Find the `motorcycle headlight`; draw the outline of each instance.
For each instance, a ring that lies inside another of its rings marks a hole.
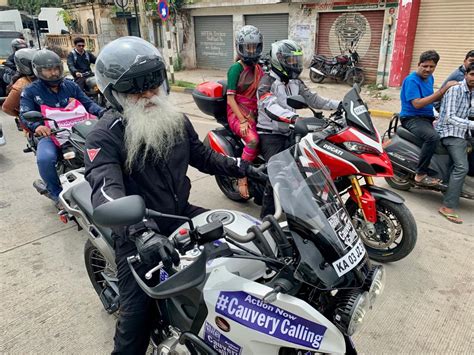
[[[75,152],[73,151],[68,151],[63,154],[63,158],[66,160],[70,160],[75,158],[76,156]]]
[[[346,149],[357,154],[373,154],[377,155],[381,154],[377,149],[368,145],[362,143],[354,142],[344,142],[343,145]]]
[[[352,291],[336,297],[339,298],[334,317],[334,322],[342,332],[351,337],[359,328],[363,322],[366,314],[370,308],[370,301],[368,292],[361,293],[357,291]]]
[[[374,269],[372,273],[372,280],[369,291],[369,296],[370,306],[372,307],[375,302],[376,298],[381,295],[384,289],[385,283],[385,277],[386,275],[384,267],[381,265],[379,265],[374,267]]]

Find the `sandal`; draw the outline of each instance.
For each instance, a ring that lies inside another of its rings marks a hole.
[[[454,213],[450,213],[446,212],[444,208],[441,208],[437,211],[449,221],[456,224],[462,224],[463,222],[463,220],[459,218],[459,216],[458,215]]]
[[[427,175],[426,175],[419,181],[417,181],[416,178],[414,180],[416,184],[427,186],[435,186],[440,184],[440,179],[434,178]]]
[[[238,179],[238,185],[240,196],[245,199],[247,199],[251,196],[249,196],[248,183],[247,177],[243,177],[243,178]]]

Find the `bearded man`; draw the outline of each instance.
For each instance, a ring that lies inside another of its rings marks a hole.
[[[163,213],[193,217],[206,210],[192,205],[188,201],[191,185],[186,173],[190,165],[205,173],[240,177],[261,174],[247,163],[220,155],[203,145],[188,118],[175,110],[167,99],[168,87],[164,62],[158,50],[149,43],[137,37],[123,37],[108,44],[100,53],[96,63],[96,75],[98,87],[114,108],[104,114],[92,132],[88,135],[86,143],[85,176],[92,188],[92,203],[94,207],[126,195],[142,195],[147,207]],[[114,353],[145,353],[149,343],[154,303],[137,284],[128,266],[126,257],[139,253],[142,262],[137,270],[141,277],[161,260],[166,268],[179,262],[179,257],[167,237],[182,223],[167,219],[154,219],[121,229],[114,229],[114,238],[120,297],[120,314],[116,329]]]

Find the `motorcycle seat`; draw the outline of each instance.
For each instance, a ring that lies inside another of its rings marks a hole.
[[[84,181],[71,188],[71,196],[77,204],[78,207],[85,213],[89,220],[93,222],[93,208],[91,200],[92,189],[87,181]],[[112,230],[109,228],[101,226],[94,224],[96,228],[102,235],[110,245],[113,245]]]
[[[421,148],[424,142],[423,140],[416,136],[408,130],[402,126],[398,126],[396,130],[397,135],[402,138],[416,145]],[[436,148],[435,153],[435,154],[444,155],[448,154],[448,153],[445,147],[439,142]]]

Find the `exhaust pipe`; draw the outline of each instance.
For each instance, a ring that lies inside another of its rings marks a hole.
[[[326,77],[326,75],[324,73],[317,69],[313,67],[311,67],[310,70],[322,76]]]

